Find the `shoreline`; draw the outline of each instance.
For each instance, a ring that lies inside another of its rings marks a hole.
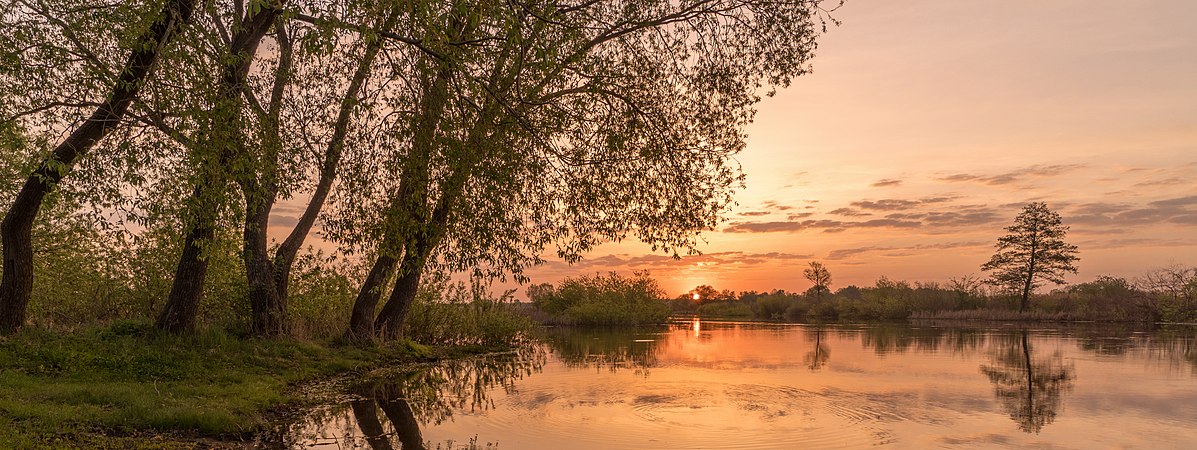
[[[63,333],[32,329],[0,339],[0,441],[17,448],[119,448],[123,449],[254,448],[279,425],[301,416],[310,408],[343,395],[347,387],[378,371],[437,362],[508,350],[481,346],[428,347],[406,341],[364,346],[285,339],[241,339],[217,330],[202,330],[191,336],[161,335],[142,323],[119,323]]]

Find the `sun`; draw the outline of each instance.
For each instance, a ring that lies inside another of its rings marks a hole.
[[[694,293],[692,297],[694,298],[692,299],[696,301],[699,300],[701,298],[700,294],[696,293]]]

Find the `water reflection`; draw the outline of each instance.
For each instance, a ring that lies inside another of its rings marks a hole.
[[[421,426],[440,424],[453,418],[455,413],[480,413],[495,407],[492,396],[496,389],[506,391],[512,388],[515,382],[542,370],[546,360],[545,348],[538,346],[530,346],[511,353],[455,360],[424,366],[405,368],[378,374],[349,390],[356,398],[343,405],[316,412],[309,417],[308,423],[290,427],[289,434],[295,438],[282,441],[278,447],[321,447],[420,450],[428,448],[458,448],[454,442],[430,443],[422,437]],[[466,442],[467,448],[474,448],[478,446],[476,438]]]
[[[824,341],[827,333],[823,327],[817,327],[807,331],[808,340],[813,340],[812,345],[813,349],[805,354],[804,361],[807,365],[808,369],[812,371],[817,371],[825,366],[830,358],[830,352],[829,348]]]
[[[1002,341],[993,352],[990,364],[981,366],[981,370],[994,386],[994,394],[1004,409],[1018,425],[1020,430],[1030,433],[1039,433],[1045,425],[1053,422],[1062,405],[1062,396],[1071,389],[1075,375],[1073,365],[1064,363],[1061,354],[1057,352],[1045,357],[1033,357],[1033,350],[1028,338],[1028,330],[1023,330],[1016,336],[1001,336]]]
[[[501,448],[538,449],[679,448],[811,448],[887,446],[923,448],[950,446],[1182,447],[1197,439],[1197,376],[1197,347],[1191,326],[1157,330],[1089,325],[1052,326],[1026,329],[1016,324],[821,325],[704,321],[687,318],[662,328],[631,330],[554,329],[543,338],[544,345],[516,356],[460,361],[395,372],[354,389],[354,400],[325,411],[306,428],[312,439],[291,441],[297,446],[334,443],[346,448],[472,448],[501,443]]]
[[[354,418],[361,430],[369,447],[375,450],[393,449],[391,436],[399,441],[403,450],[424,450],[425,447],[415,415],[407,401],[401,398],[387,399],[371,399],[352,400],[351,407]],[[388,432],[379,419],[377,412],[380,406],[386,418],[391,424],[393,432]]]
[[[566,366],[572,368],[591,368],[613,372],[623,369],[633,369],[636,374],[647,377],[649,373],[649,369],[657,365],[662,348],[660,340],[666,335],[661,330],[651,329],[628,330],[624,329],[574,329],[567,328],[555,330],[547,335],[545,340],[552,348],[556,357]],[[700,334],[701,325],[696,320],[689,328]]]

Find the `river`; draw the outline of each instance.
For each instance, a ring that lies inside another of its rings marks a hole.
[[[286,428],[284,444],[296,448],[453,449],[766,449],[890,447],[895,448],[1191,448],[1197,444],[1197,347],[1192,326],[1141,329],[1084,324],[1057,326],[1014,324],[809,325],[699,320],[687,317],[653,330],[551,330],[541,343],[512,353],[447,362],[399,371],[381,380],[356,386],[347,401],[319,408]]]

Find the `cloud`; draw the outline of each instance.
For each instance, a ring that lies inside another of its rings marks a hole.
[[[896,179],[883,179],[875,182],[870,185],[873,187],[889,187],[898,186],[902,184],[904,180]]]
[[[777,202],[777,201],[770,200],[762,203],[762,206],[766,209],[776,211],[785,211],[793,209],[795,207],[788,205],[784,205]]]
[[[759,265],[774,262],[802,260],[812,259],[815,255],[778,252],[754,253],[731,251],[684,256],[680,258],[656,254],[637,255],[621,254],[606,255],[591,259],[583,259],[571,265],[567,262],[554,260],[545,262],[537,271],[544,272],[558,272],[564,274],[574,274],[589,271],[603,272],[608,271],[645,270],[655,273],[668,273],[686,268],[701,267],[705,269],[734,268]]]
[[[287,215],[282,215],[278,216],[273,216],[270,218],[269,225],[271,227],[294,227],[298,222],[299,218],[295,216]]]
[[[1148,204],[1154,207],[1161,207],[1163,208],[1188,206],[1197,205],[1197,195],[1182,197],[1164,200],[1154,201]]]
[[[771,212],[767,211],[745,211],[747,212],[742,212],[738,213],[738,215],[743,216],[763,216],[771,214]]]
[[[941,181],[954,182],[976,182],[991,185],[1009,185],[1033,177],[1053,177],[1086,167],[1079,164],[1061,164],[1059,165],[1036,165],[994,175],[981,175],[964,173],[947,175],[937,179]]]
[[[983,247],[988,246],[989,242],[979,241],[960,241],[958,242],[952,242],[895,247],[893,246],[870,246],[850,248],[833,250],[829,252],[825,259],[830,260],[844,260],[861,254],[879,252],[886,252],[881,256],[894,257],[900,257],[909,256],[920,253],[924,253],[928,250],[942,250],[962,248]]]
[[[872,213],[863,212],[852,208],[839,208],[829,212],[829,214],[844,216],[849,217],[871,216]]]
[[[790,214],[787,221],[735,221],[721,231],[732,233],[800,232],[809,230],[835,233],[855,229],[888,228],[901,229],[926,227],[930,233],[935,228],[953,228],[1001,223],[1008,219],[1000,210],[983,205],[951,205],[949,210],[926,210],[952,201],[958,197],[939,196],[912,200],[893,199],[867,200],[851,202],[851,207],[842,207],[831,210],[827,214],[844,218],[868,218],[856,221],[837,219],[807,219],[812,213]],[[889,212],[882,218],[869,218],[882,212]]]
[[[1065,224],[1071,224],[1101,226],[1120,226],[1169,223],[1185,225],[1197,224],[1197,195],[1158,200],[1142,205],[1123,203],[1094,202],[1077,205],[1062,213]]]
[[[787,215],[787,220],[795,220],[809,217],[813,216],[814,212],[802,212],[798,213],[791,213]]]
[[[1191,178],[1177,177],[1167,177],[1169,178],[1157,179],[1152,179],[1140,182],[1133,185],[1135,187],[1149,187],[1166,186],[1179,185],[1192,183],[1195,181]]]
[[[885,199],[873,201],[861,201],[851,202],[850,205],[863,209],[868,210],[888,211],[910,209],[923,205],[948,202],[955,199],[955,197],[931,197],[915,200],[893,199]]]
[[[1180,247],[1197,246],[1197,240],[1168,239],[1156,238],[1124,238],[1122,239],[1112,239],[1088,240],[1080,241],[1076,243],[1082,250],[1112,249],[1132,247],[1136,248],[1149,247],[1162,247],[1173,248]]]
[[[890,219],[877,219],[855,222],[822,219],[821,220],[786,221],[764,222],[735,222],[723,229],[724,232],[739,233],[793,232],[808,230],[821,230],[825,232],[838,232],[855,228],[910,228],[922,226],[922,222]]]

